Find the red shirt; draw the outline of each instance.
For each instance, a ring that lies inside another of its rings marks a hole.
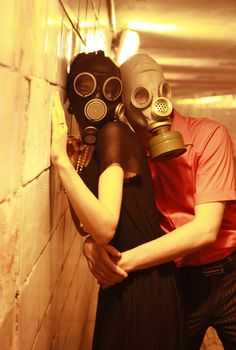
[[[226,207],[221,227],[216,242],[209,246],[187,256],[176,260],[177,266],[203,264],[219,260],[230,254],[236,247],[236,190],[235,185],[232,143],[226,128],[221,124],[209,119],[201,118],[183,117],[175,110],[172,126],[172,130],[177,130],[182,134],[187,150],[184,154],[176,158],[160,163],[149,162],[151,168],[155,189],[157,206],[162,215],[161,225],[165,232],[169,232],[190,221],[194,218],[194,206],[197,204],[218,201],[226,201]]]

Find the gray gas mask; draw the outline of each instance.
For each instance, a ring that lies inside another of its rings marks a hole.
[[[182,136],[178,131],[171,131],[172,117],[173,107],[171,101],[171,91],[169,86],[165,79],[161,69],[154,59],[147,55],[143,54],[138,54],[131,57],[120,66],[123,88],[123,93],[126,112],[126,116],[131,125],[135,129],[143,129],[151,135],[149,143],[149,149],[153,161],[164,161],[178,156],[182,154],[186,151]]]

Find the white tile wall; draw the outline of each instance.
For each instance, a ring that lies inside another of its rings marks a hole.
[[[0,74],[1,90],[0,103],[1,107],[0,114],[1,127],[0,148],[0,162],[1,166],[0,177],[0,202],[14,193],[20,185],[23,159],[23,145],[25,134],[25,123],[24,114],[28,96],[28,82],[19,73],[4,67],[0,67]]]

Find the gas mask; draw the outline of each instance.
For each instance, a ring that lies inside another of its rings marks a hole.
[[[70,105],[68,109],[70,113],[75,115],[79,125],[83,142],[88,145],[93,145],[96,141],[97,130],[109,121],[113,121],[117,118],[122,118],[124,111],[124,106],[121,99],[122,87],[119,68],[116,65],[110,58],[105,56],[103,51],[99,51],[86,54],[82,53],[76,56],[71,65],[67,81],[67,95]]]
[[[141,128],[151,136],[149,143],[149,149],[153,161],[164,161],[178,156],[182,154],[186,151],[182,136],[178,131],[171,131],[172,117],[173,107],[171,101],[171,91],[167,82],[165,81],[163,73],[156,61],[146,54],[138,54],[131,57],[120,66],[123,88],[123,93],[126,112],[126,116],[132,127],[137,130]]]

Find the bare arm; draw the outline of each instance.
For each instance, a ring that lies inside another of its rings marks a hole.
[[[70,161],[66,151],[67,129],[64,113],[58,95],[54,101],[52,113],[52,137],[51,158],[58,171],[64,187],[75,212],[86,229],[92,236],[98,244],[106,244],[111,240],[115,232],[119,218],[122,195],[124,174],[120,165],[115,163],[110,166],[100,175],[99,180],[98,198],[90,191],[78,175]]]
[[[94,276],[108,285],[116,283],[117,277],[120,282],[124,277],[118,267],[127,273],[161,264],[189,254],[202,248],[212,243],[216,240],[221,224],[225,206],[225,202],[214,202],[201,204],[195,206],[195,218],[190,222],[161,237],[136,247],[130,250],[123,252],[117,266],[113,260],[106,256],[106,260],[98,260],[97,255],[98,246],[91,240],[88,245],[85,240],[84,247],[84,253],[86,257],[90,262],[90,268]]]
[[[207,246],[216,240],[220,227],[224,212],[225,204],[224,202],[213,202],[200,204],[195,206],[195,217],[191,222],[187,223],[168,234],[122,253],[122,257],[119,262],[119,266],[126,271],[129,272],[154,266],[189,254],[202,248]]]

